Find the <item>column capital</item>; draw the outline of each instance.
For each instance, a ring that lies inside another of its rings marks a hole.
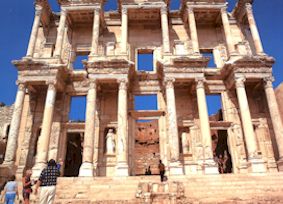
[[[244,83],[246,80],[247,79],[243,76],[239,76],[241,77],[235,77],[234,81],[235,80],[236,89],[237,88],[244,88],[245,87]]]
[[[265,88],[273,88],[273,84],[272,84],[274,80],[274,77],[272,76],[267,77],[263,78]]]
[[[250,3],[246,3],[245,6],[247,12],[253,12],[253,9],[251,4]]]
[[[189,7],[188,6],[187,11],[189,14],[193,14],[194,12],[194,8],[193,7]]]
[[[167,7],[166,6],[162,6],[160,10],[161,12],[161,14],[167,14]]]
[[[225,7],[221,7],[220,11],[222,12],[220,13],[227,13],[227,6],[223,6]]]
[[[207,80],[203,77],[199,77],[195,79],[196,85],[197,83],[196,87],[197,89],[202,88],[204,88],[204,84],[206,81]]]
[[[99,14],[101,10],[101,8],[99,7],[95,7],[94,10],[94,12]]]
[[[96,89],[97,87],[97,81],[95,78],[94,80],[90,80],[89,83],[89,89]]]
[[[65,16],[67,15],[67,9],[61,9],[60,14],[61,17],[62,15]]]
[[[164,80],[164,81],[166,88],[174,88],[174,86],[175,78],[171,77],[166,77]]]
[[[18,87],[19,90],[24,91],[26,88],[26,83],[18,80],[17,79],[16,83]]]
[[[123,12],[121,13],[127,15],[128,11],[128,8],[127,7],[123,6],[121,10]]]
[[[117,80],[117,81],[119,84],[119,90],[127,90],[128,83],[128,79],[124,78],[120,79]]]
[[[56,80],[48,80],[50,81],[46,81],[46,85],[48,85],[48,89],[51,90],[56,90]]]
[[[35,16],[41,16],[43,9],[41,5],[36,4],[35,7]]]

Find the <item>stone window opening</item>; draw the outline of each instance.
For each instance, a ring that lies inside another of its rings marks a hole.
[[[209,59],[208,63],[207,68],[217,68],[217,66],[215,62],[215,57],[213,53],[213,50],[212,49],[209,49],[205,50],[200,50],[201,53],[203,57],[205,57],[209,58]]]
[[[69,122],[85,122],[86,103],[86,96],[72,96],[71,98],[70,107],[69,118]]]
[[[207,106],[208,110],[209,117],[209,121],[223,121],[223,115],[222,106],[221,95],[219,94],[214,94],[212,95],[206,95]]]
[[[175,10],[179,10],[181,5],[181,0],[173,0],[175,1],[170,1],[170,9],[171,11]]]
[[[76,54],[75,52],[74,61],[72,62],[72,66],[74,70],[83,70],[84,68],[84,66],[83,61],[87,61],[88,59],[88,57],[89,53],[83,52],[77,52]]]
[[[142,72],[150,72],[154,71],[154,59],[153,50],[149,49],[139,49],[137,52],[137,71]]]
[[[155,94],[151,94],[153,95],[135,95],[134,98],[134,109],[137,110],[158,110],[157,107],[157,95]]]

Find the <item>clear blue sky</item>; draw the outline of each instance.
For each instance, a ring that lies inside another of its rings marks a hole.
[[[1,30],[0,33],[1,37],[0,40],[0,67],[1,71],[0,78],[0,85],[1,89],[0,96],[0,101],[1,101],[7,104],[13,104],[17,88],[15,84],[17,76],[17,72],[11,63],[11,60],[19,59],[25,55],[28,43],[34,16],[33,0],[9,0],[1,2],[1,7],[3,8],[0,13],[0,26]],[[276,59],[276,63],[274,66],[274,75],[276,80],[274,83],[275,87],[283,81],[283,39],[282,41],[283,33],[283,0],[274,0],[270,1],[266,0],[256,0],[254,4],[254,11],[261,37],[264,46],[265,52],[272,56]],[[113,0],[109,0],[106,6],[107,11],[110,9],[115,10],[116,6],[116,2]],[[58,11],[58,6],[55,0],[49,0],[54,10]],[[170,6],[174,9],[178,8],[178,0],[171,0],[173,4]],[[235,0],[229,0],[229,11],[235,4]]]

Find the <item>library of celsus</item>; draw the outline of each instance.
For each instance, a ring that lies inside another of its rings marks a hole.
[[[35,15],[26,56],[13,62],[18,71],[17,92],[10,124],[2,124],[3,133],[8,133],[3,162],[0,166],[0,179],[14,173],[20,178],[26,168],[33,168],[33,177],[37,178],[50,158],[63,162],[61,182],[66,182],[69,177],[73,179],[99,179],[98,177],[130,179],[142,177],[149,165],[153,174],[159,174],[158,164],[161,159],[166,167],[166,173],[169,178],[186,178],[195,176],[203,178],[209,178],[226,173],[225,178],[244,175],[272,175],[282,181],[283,161],[283,129],[280,111],[272,84],[273,80],[272,69],[275,60],[264,51],[253,13],[253,0],[238,0],[232,11],[228,13],[226,0],[182,0],[179,10],[170,11],[169,6],[170,0],[117,0],[118,9],[114,11],[104,11],[104,0],[58,0],[61,12],[53,12],[47,0],[35,0]],[[70,116],[72,100],[85,99],[84,107],[80,107],[80,112],[86,111],[84,120],[73,120]],[[209,114],[207,98],[213,96],[222,105],[214,114]],[[150,103],[149,97],[156,99],[156,108],[137,109],[137,100],[141,99],[145,103]],[[224,170],[219,167],[219,159],[223,159],[227,162]]]

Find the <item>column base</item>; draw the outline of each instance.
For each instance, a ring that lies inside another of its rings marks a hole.
[[[127,163],[125,162],[118,162],[116,166],[115,176],[119,176],[124,177],[129,176],[129,167]]]
[[[88,162],[83,162],[80,168],[79,173],[79,177],[93,177],[94,175],[94,173],[93,164]]]
[[[283,158],[282,158],[278,160],[277,163],[278,171],[281,172],[283,171]]]
[[[39,162],[41,163],[36,163],[34,167],[32,169],[32,179],[38,179],[42,171],[47,165],[46,163],[43,163]]]
[[[203,166],[204,174],[219,174],[218,167],[218,166],[213,159],[208,159],[204,160]]]
[[[170,162],[169,167],[169,171],[170,175],[184,175],[183,168],[183,167],[180,161],[175,161],[177,162]]]
[[[263,161],[265,160],[254,158],[252,159],[250,159],[249,162],[249,171],[252,173],[263,173],[267,172],[266,166],[266,162]]]

